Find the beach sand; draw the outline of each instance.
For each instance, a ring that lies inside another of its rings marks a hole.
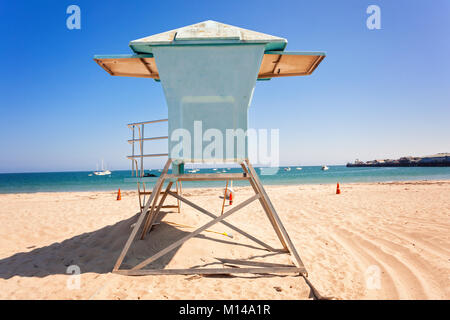
[[[312,185],[266,186],[267,191],[302,259],[309,273],[308,279],[322,295],[343,299],[450,299],[450,181],[419,181],[411,182],[341,184],[342,195],[335,195],[335,185]],[[87,192],[8,194],[0,194],[0,299],[312,299],[311,289],[299,275],[280,275],[157,276],[129,277],[110,273],[137,217],[138,203],[136,192],[122,192],[122,201],[116,201],[116,192]],[[246,259],[250,261],[290,264],[289,255],[266,251],[259,245],[221,224],[215,224],[210,230],[233,233],[234,239],[213,233],[203,233],[149,266],[155,268],[224,267],[225,259]],[[164,211],[161,224],[155,226],[146,239],[133,244],[122,267],[131,267],[194,229],[180,228],[163,222],[168,221],[197,227],[210,219],[184,204],[181,213]],[[257,201],[229,217],[227,221],[276,248],[281,248],[275,233]],[[220,213],[222,201],[220,197],[222,190],[217,188],[182,190],[188,199],[216,213]],[[237,187],[233,206],[253,195],[251,187]],[[77,288],[77,278],[66,273],[70,265],[78,265],[81,271]]]

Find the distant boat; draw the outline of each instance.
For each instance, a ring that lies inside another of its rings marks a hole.
[[[213,168],[213,171],[217,171],[217,168]]]
[[[111,171],[104,169],[104,167],[103,158],[102,160],[101,171],[98,170],[98,164],[97,166],[97,170],[93,172],[93,174],[98,176],[109,175],[111,174]]]
[[[158,176],[152,173],[144,173],[144,177],[156,177]]]
[[[330,169],[325,165],[323,165],[321,169],[321,170],[325,171]]]
[[[284,171],[291,171],[291,168],[290,167],[286,167],[285,169],[284,167]]]
[[[302,168],[301,167],[297,167],[296,170],[302,170]]]
[[[201,169],[195,168],[193,167],[193,163],[191,166],[191,169],[190,170],[186,170],[190,173],[195,173],[199,171]]]

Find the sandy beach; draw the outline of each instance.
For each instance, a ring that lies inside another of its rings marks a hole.
[[[321,294],[339,299],[450,299],[450,181],[419,181],[409,182],[341,184],[342,195],[335,195],[336,186],[331,184],[313,185],[267,186],[267,191],[302,259],[309,273],[308,278]],[[8,194],[0,194],[0,299],[312,299],[311,290],[302,277],[296,275],[166,276],[127,277],[110,272],[130,232],[138,211],[137,192],[122,192],[122,201],[116,201],[116,192],[79,192]],[[192,239],[179,248],[150,265],[157,268],[224,267],[227,259],[246,259],[251,261],[290,264],[290,256],[271,252],[223,225],[217,224],[210,230],[233,233],[234,238],[208,232]],[[130,267],[195,229],[176,227],[165,222],[170,222],[197,227],[210,219],[184,204],[181,213],[165,211],[160,222],[145,240],[136,241],[123,264]],[[227,221],[276,248],[282,248],[259,203],[255,202],[230,217]],[[183,189],[188,199],[216,213],[221,213],[221,188]],[[74,278],[66,273],[70,265],[78,265],[81,271],[79,289],[73,287]],[[250,187],[237,187],[234,205],[254,194]]]

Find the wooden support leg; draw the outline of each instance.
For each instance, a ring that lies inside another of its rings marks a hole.
[[[246,162],[249,172],[261,194],[268,206],[271,214],[274,219],[279,227],[282,234],[288,247],[290,253],[294,256],[295,260],[294,263],[299,267],[304,267],[304,265],[287,232],[284,227],[270,200],[261,183],[257,174],[251,164],[247,159]]]
[[[164,177],[161,183],[158,187],[156,190],[156,186],[152,194],[156,191],[156,195],[152,203],[151,208],[149,212],[146,217],[144,225],[140,239],[143,240],[145,237],[145,235],[151,226],[150,221],[153,220],[154,215],[154,211],[156,207],[160,193],[164,183]]]
[[[285,251],[287,252],[289,251],[287,246],[280,229],[277,224],[276,222],[270,213],[270,210],[268,205],[263,197],[259,199],[264,211],[276,233]],[[252,176],[249,172],[244,163],[240,163],[243,170],[246,174],[250,175],[251,179],[249,181],[255,193],[260,194],[261,194],[260,190],[258,189],[256,184],[253,180]]]
[[[165,191],[153,215],[151,218],[148,229],[148,232],[150,232],[153,225],[163,205],[165,200],[167,197],[168,193],[170,190],[172,186],[173,182],[171,181],[170,181],[167,186]],[[143,232],[147,233],[147,230],[144,230]]]
[[[113,269],[113,271],[117,271],[119,268],[125,256],[128,251],[131,244],[135,237],[137,232],[140,227],[149,208],[156,194],[157,193],[153,192],[147,202],[147,203],[141,212],[137,221],[126,243],[119,256]],[[155,185],[154,190],[155,191],[158,189],[164,180],[164,177],[167,173],[171,163],[171,158],[166,163],[162,172]]]
[[[138,192],[139,202],[139,210],[143,210],[141,209],[142,207],[141,195],[140,188],[140,183],[138,180],[137,185]]]
[[[180,195],[181,195],[181,181],[177,180],[176,183],[176,193]],[[177,209],[179,214],[181,211],[181,203],[179,199],[177,199],[177,204],[178,208]],[[180,183],[180,188],[179,186]]]
[[[226,198],[228,186],[228,181],[227,179],[226,184],[223,200],[221,214],[222,215],[224,211],[224,209]]]

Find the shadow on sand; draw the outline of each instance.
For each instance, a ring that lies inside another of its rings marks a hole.
[[[67,266],[77,265],[82,273],[97,273],[101,274],[111,272],[114,265],[121,251],[131,232],[131,227],[137,220],[137,214],[130,218],[92,232],[82,234],[60,242],[26,252],[17,253],[9,257],[0,260],[0,278],[7,279],[15,276],[28,277],[43,277],[56,274],[67,274]],[[161,223],[143,240],[137,240],[140,234],[138,233],[120,268],[129,269],[174,242],[190,233],[167,224]],[[162,269],[169,263],[177,252],[178,247],[150,264],[146,268]],[[243,246],[254,249],[265,250],[260,247],[247,244],[243,244],[232,241],[213,238],[201,234],[196,237],[239,246]],[[161,212],[161,220],[167,212]]]

